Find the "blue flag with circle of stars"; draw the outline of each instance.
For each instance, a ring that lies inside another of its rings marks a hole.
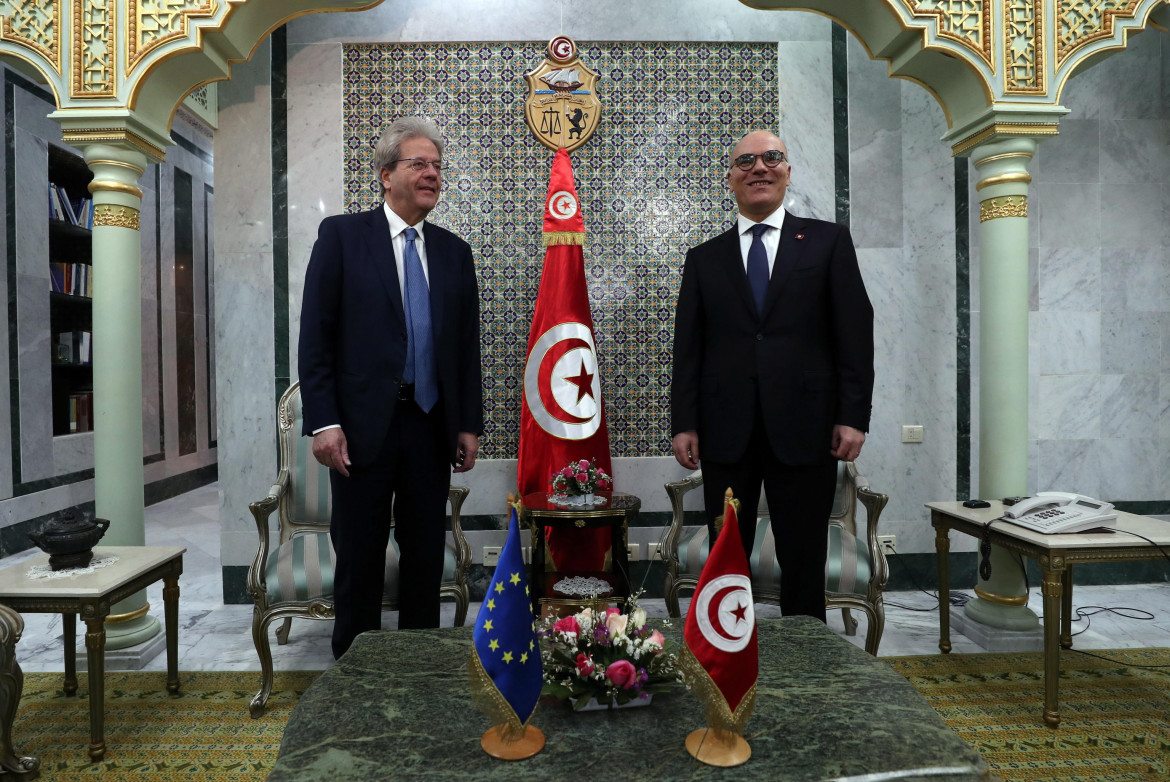
[[[493,685],[511,708],[519,724],[524,726],[534,710],[543,685],[543,677],[539,643],[531,604],[516,512],[514,507],[510,515],[509,532],[474,628],[474,654]]]

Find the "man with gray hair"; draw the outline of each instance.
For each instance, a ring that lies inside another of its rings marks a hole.
[[[424,220],[438,202],[441,186],[443,141],[435,125],[421,118],[407,116],[391,124],[376,145],[373,163],[384,201],[370,211],[329,217],[322,221],[306,274],[298,351],[305,436],[313,436],[313,455],[330,470],[332,497],[331,538],[335,553],[333,653],[340,658],[359,632],[380,628],[386,550],[393,516],[400,559],[399,628],[437,627],[445,541],[445,508],[451,473],[473,468],[483,427],[477,282],[470,246],[452,233]]]

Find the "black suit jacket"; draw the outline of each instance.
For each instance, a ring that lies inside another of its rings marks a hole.
[[[389,225],[382,205],[370,211],[329,217],[322,221],[307,270],[302,310],[298,355],[305,436],[330,424],[340,424],[346,437],[351,461],[360,466],[375,458],[384,440],[395,408],[407,354],[407,334],[401,289],[395,262]],[[480,363],[478,289],[470,246],[448,230],[425,222],[423,232],[427,260],[435,352],[440,391],[437,409],[441,409],[453,458],[458,432],[483,433]]]
[[[849,231],[841,225],[786,214],[762,314],[757,314],[740,250],[736,227],[687,252],[676,313],[672,399],[672,433],[698,431],[700,456],[720,462],[735,462],[744,455],[760,409],[765,432],[778,459],[789,465],[809,465],[829,461],[832,426],[842,424],[866,431],[869,425],[873,382],[873,310],[863,284]]]

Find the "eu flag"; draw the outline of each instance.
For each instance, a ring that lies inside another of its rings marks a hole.
[[[519,725],[525,725],[535,708],[543,683],[543,678],[539,644],[531,604],[516,513],[513,507],[510,518],[508,536],[483,603],[476,620],[474,631],[474,652],[491,683],[510,706]]]

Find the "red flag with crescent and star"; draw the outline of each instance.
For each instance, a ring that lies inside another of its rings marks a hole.
[[[704,703],[710,727],[742,734],[743,726],[753,707],[758,676],[758,642],[748,562],[739,533],[735,503],[729,501],[725,506],[724,524],[703,568],[688,611],[684,631],[685,648],[681,661],[689,686]]]
[[[584,223],[568,151],[560,148],[554,157],[543,219],[544,266],[531,327],[524,375],[518,463],[519,494],[550,491],[552,475],[573,462],[595,460],[597,466],[612,476],[610,450],[601,391],[601,381],[584,268]],[[609,529],[549,529],[547,538],[551,560],[557,570],[602,570],[609,545]]]

